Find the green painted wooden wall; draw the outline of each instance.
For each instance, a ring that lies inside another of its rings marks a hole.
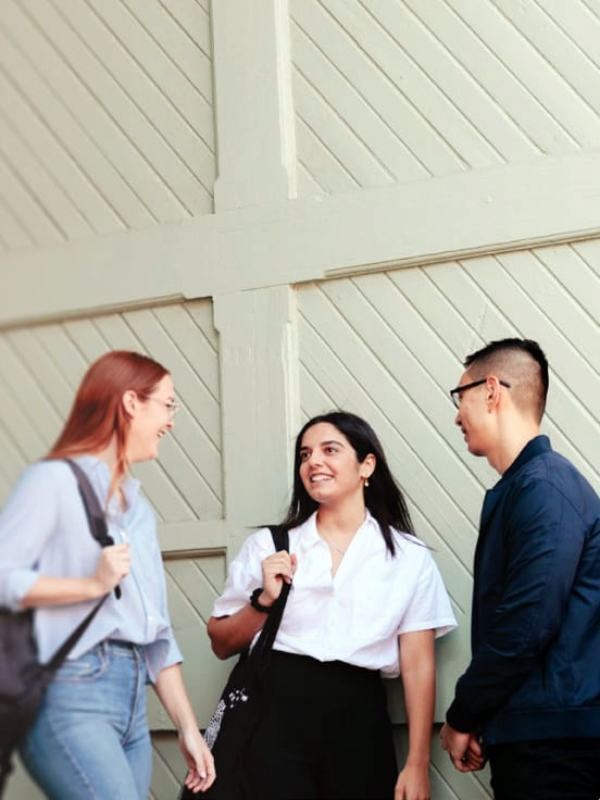
[[[550,357],[552,384],[544,430],[598,487],[600,348],[600,122],[598,116],[600,14],[589,0],[481,0],[217,0],[4,0],[0,8],[0,487],[3,500],[21,469],[49,449],[87,364],[108,348],[123,347],[146,351],[170,367],[183,408],[172,436],[162,441],[160,461],[136,470],[158,516],[174,624],[185,656],[185,674],[201,725],[206,724],[228,668],[211,655],[204,627],[232,556],[250,529],[280,516],[289,497],[291,444],[300,423],[315,413],[341,406],[365,416],[380,434],[423,539],[434,549],[461,626],[438,645],[438,722],[467,659],[472,557],[482,493],[496,478],[486,464],[466,455],[447,392],[460,378],[462,357],[489,339],[515,334],[539,339]],[[153,798],[174,798],[183,769],[169,721],[154,701],[150,711],[155,757]],[[433,732],[432,800],[479,800],[489,796],[487,774],[463,777],[452,769]],[[400,753],[406,745],[398,685],[389,687]],[[8,800],[35,800],[36,794],[20,771],[10,785]]]

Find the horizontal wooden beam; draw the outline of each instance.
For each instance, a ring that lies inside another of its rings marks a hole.
[[[567,156],[545,158],[445,177],[331,196],[309,198],[228,211],[141,231],[77,241],[61,246],[12,254],[1,259],[0,326],[125,308],[181,298],[211,297],[238,291],[298,283],[385,268],[405,266],[600,236],[600,151],[589,151]]]
[[[169,558],[176,557],[185,550],[185,557],[190,557],[190,552],[196,552],[200,555],[212,554],[216,552],[225,553],[228,546],[229,527],[224,520],[214,520],[206,521],[194,520],[180,523],[160,523],[158,529],[159,543],[164,557]]]

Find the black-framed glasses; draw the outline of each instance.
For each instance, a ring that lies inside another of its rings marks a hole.
[[[471,383],[456,387],[449,392],[453,403],[458,410],[460,407],[461,396],[464,391],[471,389],[484,384],[488,381],[488,377],[475,381]],[[500,380],[499,384],[507,388],[510,388],[510,383]]]

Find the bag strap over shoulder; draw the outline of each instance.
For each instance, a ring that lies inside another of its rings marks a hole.
[[[273,605],[257,641],[252,652],[263,661],[271,650],[273,646],[284,611],[292,584],[284,582],[279,596]],[[276,526],[270,528],[276,551],[285,550],[289,551],[289,535],[288,530]]]
[[[104,514],[96,494],[86,474],[77,463],[69,459],[64,459],[75,475],[88,521],[90,533],[103,548],[115,543],[109,534]],[[52,673],[60,666],[68,654],[83,634],[107,598],[108,594],[101,599],[60,646],[46,665],[47,670]],[[115,589],[115,593],[118,599],[121,593],[118,585]]]
[[[289,551],[289,533],[287,529],[279,526],[272,526],[270,529],[276,551],[284,550]]]
[[[114,544],[114,541],[108,533],[107,526],[104,513],[97,496],[84,470],[74,461],[67,458],[65,461],[74,473],[78,483],[79,490],[86,513],[88,518],[91,534],[99,543],[103,547]]]
[[[87,516],[91,535],[97,540],[101,547],[109,546],[114,544],[114,540],[108,532],[104,511],[101,506],[96,493],[93,488],[87,475],[81,467],[73,460],[66,458],[65,461],[73,472],[77,480],[79,490],[85,511]],[[119,599],[121,595],[120,586],[115,586],[115,596]]]

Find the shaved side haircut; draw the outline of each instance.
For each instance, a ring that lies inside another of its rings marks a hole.
[[[463,363],[472,378],[478,380],[493,375],[510,383],[510,390],[515,404],[524,411],[533,414],[539,423],[545,410],[549,382],[548,362],[544,353],[537,342],[529,339],[508,338],[500,340],[492,341],[483,348],[467,356]]]

